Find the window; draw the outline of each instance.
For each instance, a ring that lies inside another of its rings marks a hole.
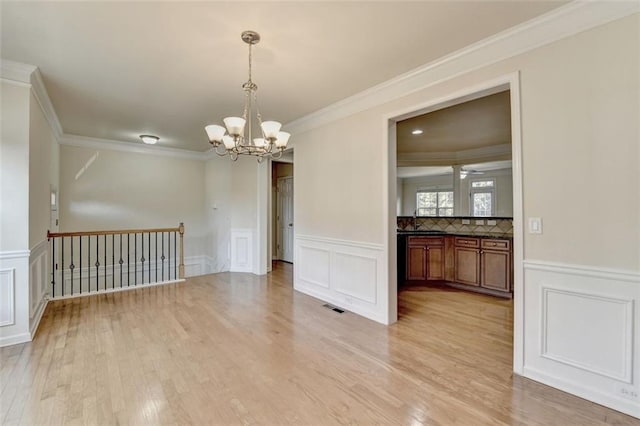
[[[418,216],[453,216],[453,211],[454,201],[453,191],[417,191],[416,214]]]
[[[471,189],[470,193],[471,201],[472,216],[479,216],[483,217],[492,216],[495,209],[495,182],[492,178],[491,180],[477,180],[471,182]]]

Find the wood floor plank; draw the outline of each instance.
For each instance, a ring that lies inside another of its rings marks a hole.
[[[513,302],[442,287],[404,287],[399,293],[399,323],[386,327],[348,312],[338,314],[323,307],[323,302],[292,290],[292,265],[277,262],[272,273],[264,277],[238,273],[227,273],[191,278],[184,283],[53,302],[49,303],[36,338],[30,343],[0,349],[0,424],[122,424],[327,425],[331,424],[434,425],[640,425],[638,420],[512,374]]]

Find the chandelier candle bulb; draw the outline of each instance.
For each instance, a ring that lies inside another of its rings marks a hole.
[[[217,125],[209,125],[205,127],[206,134],[207,132],[208,137],[211,142],[221,142],[226,130],[224,127]]]
[[[285,132],[278,132],[277,137],[275,144],[277,148],[285,148],[291,135],[289,133]]]
[[[226,117],[223,121],[225,127],[218,125],[206,125],[205,129],[209,142],[213,145],[215,153],[220,156],[228,156],[235,162],[240,155],[249,155],[257,157],[259,163],[266,157],[276,159],[281,157],[291,134],[281,131],[282,123],[275,121],[262,121],[262,116],[258,108],[257,93],[257,86],[252,80],[252,61],[251,48],[260,41],[260,35],[254,31],[244,31],[241,36],[242,40],[249,45],[249,78],[242,86],[245,96],[244,110],[242,117]],[[253,109],[255,109],[255,117],[260,128],[261,138],[252,138]]]
[[[222,139],[222,141],[226,149],[229,150],[233,149],[235,147],[235,143],[234,138],[228,135],[224,135]]]
[[[262,129],[266,138],[269,139],[275,139],[281,127],[281,123],[274,121],[265,121],[263,122],[262,123]]]
[[[244,129],[246,121],[244,118],[236,117],[228,117],[223,120],[227,130],[230,135],[235,136],[242,136],[244,132]]]

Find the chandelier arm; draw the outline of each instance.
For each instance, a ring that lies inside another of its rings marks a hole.
[[[219,156],[224,156],[228,155],[228,152],[225,147],[223,152],[219,152],[218,148],[222,145],[217,145],[215,148],[215,153]]]
[[[281,149],[276,153],[271,153],[271,155],[270,155],[272,159],[276,159],[276,160],[282,157],[283,153],[283,150]]]

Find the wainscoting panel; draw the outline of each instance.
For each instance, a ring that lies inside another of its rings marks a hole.
[[[233,229],[230,231],[231,243],[231,257],[230,272],[253,272],[253,231],[250,229]]]
[[[381,323],[385,323],[387,311],[386,299],[387,294],[384,277],[384,253],[382,245],[309,236],[297,235],[295,239],[294,280],[294,289]]]
[[[27,342],[31,340],[30,327],[30,293],[31,285],[29,281],[30,269],[30,250],[0,251],[0,347]]]
[[[14,267],[9,269],[0,269],[0,327],[15,325],[15,271]]]
[[[48,299],[48,291],[50,280],[50,264],[49,243],[47,240],[43,240],[31,249],[29,259],[29,309],[30,333],[32,337],[34,336],[46,307]]]
[[[620,271],[536,261],[525,261],[525,376],[640,418],[640,318],[637,307],[640,302],[640,273]]]
[[[299,247],[300,252],[297,258],[296,268],[299,272],[300,279],[309,285],[320,287],[328,290],[330,286],[330,251],[326,249],[311,247],[303,245]]]

